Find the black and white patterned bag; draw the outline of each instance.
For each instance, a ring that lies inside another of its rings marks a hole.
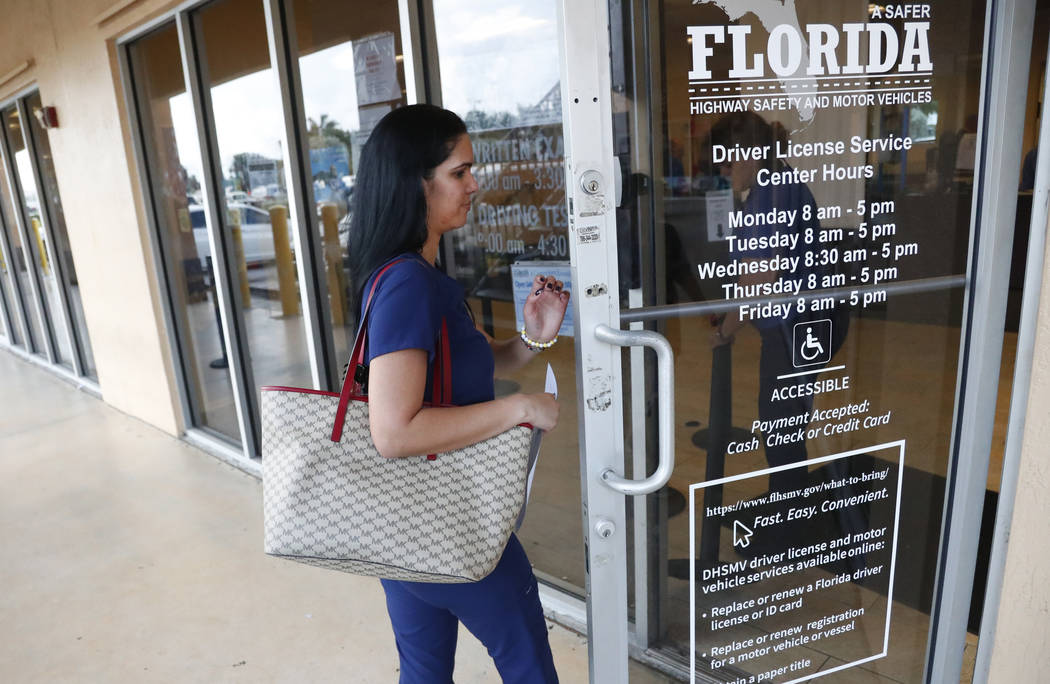
[[[384,458],[371,441],[367,402],[357,372],[346,373],[341,393],[286,387],[263,387],[261,403],[265,552],[274,556],[352,573],[391,579],[447,583],[478,581],[491,572],[499,561],[525,500],[528,459],[532,428],[522,424],[480,443],[449,452],[409,458]],[[446,403],[452,393],[447,331],[444,325],[435,365],[435,403]],[[373,284],[352,355],[351,370],[363,364],[369,304],[382,271]]]

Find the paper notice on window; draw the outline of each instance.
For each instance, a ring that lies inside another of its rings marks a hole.
[[[401,99],[401,89],[397,78],[397,74],[394,33],[384,32],[371,35],[353,42],[354,65],[358,106],[361,107],[377,103]]]
[[[733,209],[733,197],[731,188],[723,190],[713,190],[706,193],[706,221],[708,238],[709,242],[725,240],[733,233],[729,225],[729,217]]]
[[[525,498],[515,524],[515,531],[519,530],[523,523],[533,483],[543,431],[539,429],[534,429],[529,453],[528,474]],[[557,400],[558,392],[557,382],[552,368],[548,362],[544,391],[553,395]]]

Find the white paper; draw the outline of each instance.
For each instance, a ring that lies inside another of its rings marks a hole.
[[[725,240],[733,233],[729,225],[729,216],[733,209],[733,197],[731,189],[707,191],[706,196],[706,221],[708,238],[709,242]]]
[[[353,49],[358,107],[362,107],[372,104],[401,99],[401,91],[397,76],[394,33],[384,32],[375,34],[353,41]]]
[[[524,520],[527,507],[530,496],[543,434],[543,430],[534,429],[530,446],[527,483],[525,496],[525,500],[520,511],[515,524],[515,531],[519,530]],[[557,382],[552,367],[548,362],[547,367],[544,391],[553,395],[557,400],[558,392]]]

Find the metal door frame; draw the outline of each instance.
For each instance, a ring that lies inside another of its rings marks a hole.
[[[566,189],[571,269],[577,292],[572,301],[576,332],[576,368],[580,438],[582,516],[587,569],[586,580],[589,673],[591,682],[627,682],[628,626],[626,565],[627,561],[625,497],[602,483],[601,472],[607,468],[622,469],[624,461],[620,350],[598,341],[593,331],[598,324],[619,328],[619,299],[614,210],[611,185],[613,177],[609,19],[605,0],[559,0],[557,13],[560,49],[563,123],[566,148]],[[597,195],[586,195],[577,188],[584,174],[596,173]]]

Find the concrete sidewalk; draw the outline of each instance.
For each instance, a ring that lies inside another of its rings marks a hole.
[[[80,391],[63,380],[8,353],[0,352],[0,581],[0,677],[8,682],[397,682],[396,651],[378,581],[272,559],[262,554],[261,485],[256,479]],[[587,645],[584,637],[554,624],[549,633],[562,682],[587,682]],[[462,630],[455,677],[459,684],[500,681],[486,652],[473,636]],[[662,682],[668,680],[632,663],[631,682]]]

